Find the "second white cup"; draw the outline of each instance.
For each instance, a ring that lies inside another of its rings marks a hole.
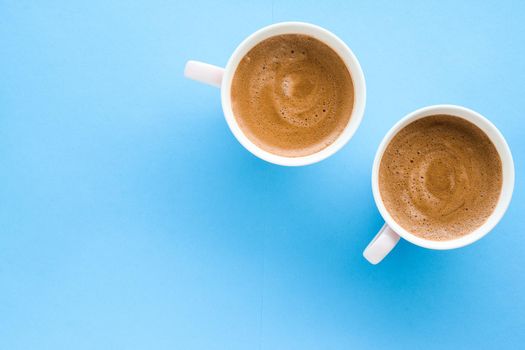
[[[287,166],[301,166],[318,162],[332,155],[342,148],[351,138],[360,124],[363,117],[366,100],[366,91],[364,75],[357,59],[353,53],[344,42],[335,35],[327,30],[315,25],[299,22],[284,22],[265,27],[252,34],[239,45],[231,56],[225,68],[220,67],[197,61],[188,61],[185,68],[185,76],[204,83],[221,88],[221,99],[223,111],[229,127],[236,138],[246,149],[259,158],[275,164]],[[335,51],[342,59],[351,75],[354,86],[354,104],[349,121],[342,133],[333,143],[316,153],[299,157],[285,157],[268,152],[255,145],[242,131],[237,122],[232,109],[231,100],[231,86],[233,77],[238,65],[243,57],[255,46],[262,41],[270,37],[284,34],[299,34],[308,35],[322,41]]]
[[[372,187],[374,199],[379,210],[386,223],[365,249],[363,255],[371,264],[378,264],[395,246],[401,237],[412,243],[425,248],[442,250],[462,247],[470,244],[480,239],[493,229],[503,216],[510,202],[514,186],[514,164],[510,150],[502,134],[490,121],[478,113],[465,107],[450,105],[434,105],[417,110],[404,117],[391,128],[385,136],[379,146],[374,160],[372,172]],[[500,157],[502,164],[502,187],[499,199],[495,208],[491,215],[484,224],[468,234],[452,240],[437,241],[425,239],[415,235],[400,226],[391,216],[383,202],[379,188],[379,168],[382,157],[389,143],[400,130],[414,121],[428,116],[441,114],[460,117],[472,123],[481,129],[487,135],[494,145]]]

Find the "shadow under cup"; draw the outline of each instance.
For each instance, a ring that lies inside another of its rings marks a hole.
[[[503,216],[511,200],[514,184],[514,165],[510,150],[503,136],[491,122],[477,112],[463,107],[451,105],[437,105],[420,109],[408,115],[393,126],[381,142],[375,157],[372,173],[372,181],[373,193],[376,204],[388,227],[396,234],[417,245],[432,249],[454,249],[470,244],[481,238],[493,229]],[[495,207],[491,214],[485,222],[471,232],[453,239],[436,241],[423,238],[408,231],[399,225],[393,218],[385,206],[379,188],[379,168],[385,150],[395,136],[404,128],[416,120],[433,115],[448,115],[463,118],[480,128],[488,137],[493,144],[500,158],[502,167],[502,176],[501,191]]]

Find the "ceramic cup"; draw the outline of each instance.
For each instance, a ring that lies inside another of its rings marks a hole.
[[[378,264],[395,246],[401,237],[412,243],[425,248],[441,250],[459,248],[473,243],[483,237],[493,229],[503,216],[510,202],[514,186],[514,165],[510,150],[502,134],[490,121],[475,111],[460,106],[448,105],[434,105],[417,110],[407,115],[393,126],[384,137],[378,148],[373,165],[372,174],[372,183],[373,195],[377,206],[386,223],[365,249],[363,255],[371,264]],[[401,227],[390,215],[383,202],[379,188],[378,176],[381,159],[389,143],[398,132],[406,126],[414,121],[424,117],[439,114],[451,115],[463,118],[477,126],[484,131],[493,143],[501,159],[502,165],[502,187],[500,196],[493,212],[483,225],[469,233],[453,240],[435,241],[419,237]]]
[[[363,117],[366,99],[366,91],[364,75],[356,57],[344,42],[332,33],[327,30],[315,25],[299,22],[284,22],[265,27],[257,31],[245,39],[236,49],[231,56],[225,68],[220,67],[197,61],[187,61],[184,73],[186,77],[220,88],[222,106],[225,117],[230,129],[239,142],[249,151],[256,156],[271,163],[287,166],[301,166],[316,163],[332,155],[342,148],[351,138],[357,129]],[[341,57],[352,77],[354,88],[354,104],[349,121],[342,133],[334,142],[327,147],[313,154],[299,157],[287,157],[274,154],[261,149],[248,139],[239,126],[233,113],[231,101],[231,86],[233,77],[238,65],[243,57],[257,44],[270,37],[284,34],[303,34],[316,38],[329,46]]]

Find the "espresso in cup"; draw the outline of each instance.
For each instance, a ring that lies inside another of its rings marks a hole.
[[[415,235],[430,240],[440,241],[453,239],[466,235],[482,225],[489,217],[496,207],[502,188],[502,162],[494,145],[487,135],[477,126],[462,118],[449,115],[432,115],[412,122],[399,131],[389,143],[381,159],[378,178],[381,197],[386,208],[392,217],[401,227]]]
[[[232,108],[237,122],[242,131],[254,144],[270,153],[286,157],[301,157],[316,153],[333,143],[348,125],[354,103],[354,90],[352,78],[344,62],[334,50],[324,43],[308,35],[294,34],[284,34],[267,38],[256,45],[243,57],[234,74],[231,87]]]

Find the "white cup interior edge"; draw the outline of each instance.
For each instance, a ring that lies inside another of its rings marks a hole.
[[[454,105],[434,105],[419,109],[409,114],[396,123],[386,134],[379,146],[374,160],[372,172],[372,186],[374,199],[381,214],[388,225],[403,238],[414,244],[427,248],[441,250],[459,248],[475,242],[490,232],[502,218],[511,200],[514,184],[514,164],[510,150],[503,136],[491,122],[480,114],[468,108]],[[501,193],[494,211],[484,224],[470,233],[456,239],[441,241],[428,240],[415,235],[402,228],[391,216],[382,201],[379,189],[378,180],[379,165],[384,151],[394,136],[404,127],[417,119],[436,114],[446,114],[461,117],[473,123],[482,129],[495,145],[501,159],[503,176]]]
[[[275,164],[287,166],[301,166],[316,163],[334,154],[348,142],[356,131],[363,117],[366,100],[366,89],[364,75],[357,59],[348,46],[334,34],[323,28],[312,24],[300,22],[282,22],[265,27],[257,31],[245,39],[237,48],[231,56],[226,66],[221,89],[221,98],[223,110],[227,122],[233,134],[242,145],[252,153],[262,159]],[[232,79],[238,64],[244,55],[259,42],[272,36],[291,33],[309,35],[322,41],[331,47],[342,58],[350,72],[354,86],[354,105],[349,123],[335,142],[320,151],[310,155],[299,157],[284,157],[266,151],[258,147],[246,137],[238,125],[232,110],[230,93]]]

